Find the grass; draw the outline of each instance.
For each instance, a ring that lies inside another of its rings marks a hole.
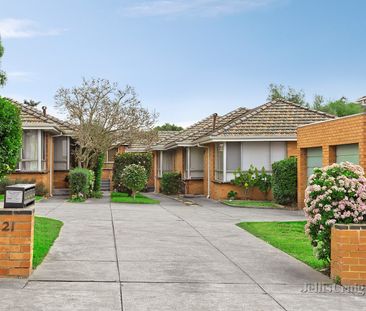
[[[237,207],[253,207],[272,208],[278,208],[282,206],[270,201],[265,201],[245,200],[231,200],[233,201],[227,200],[221,201],[226,205]]]
[[[325,262],[316,258],[313,253],[313,249],[307,236],[306,236],[304,231],[305,221],[297,221],[295,222],[244,222],[237,224],[240,228],[244,229],[259,238],[310,266],[317,270],[325,269],[327,266]]]
[[[152,199],[145,196],[140,193],[136,194],[136,198],[134,199],[133,197],[129,197],[127,193],[112,192],[111,197],[111,202],[118,203],[123,203],[142,204],[157,204],[161,202],[158,200]]]
[[[41,201],[39,200],[43,199],[43,196],[36,195],[36,202]],[[4,194],[0,194],[0,201],[2,201],[3,203],[4,199]]]
[[[35,269],[43,260],[48,253],[51,247],[58,236],[60,231],[63,224],[62,222],[57,220],[43,217],[35,217],[34,236],[33,259],[33,268]]]

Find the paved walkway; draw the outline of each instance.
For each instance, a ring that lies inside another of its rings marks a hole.
[[[204,199],[199,200],[200,206],[186,206],[173,200],[162,198],[160,205],[138,205],[110,204],[107,199],[81,204],[73,204],[54,199],[37,205],[37,214],[62,220],[64,225],[60,236],[46,259],[29,280],[0,280],[0,310],[123,310],[127,311],[142,310],[162,311],[169,310],[189,311],[218,310],[360,310],[365,309],[366,298],[362,296],[331,293],[325,294],[303,293],[304,285],[308,283],[323,282],[330,283],[328,278],[235,226],[239,221],[286,220],[304,219],[300,212],[275,210],[230,208]]]

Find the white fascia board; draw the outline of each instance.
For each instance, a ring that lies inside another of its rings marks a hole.
[[[56,128],[55,127],[39,126],[23,126],[22,129],[25,130],[41,130],[50,132],[56,134],[62,134],[62,132]]]

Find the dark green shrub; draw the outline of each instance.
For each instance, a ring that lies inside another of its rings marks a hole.
[[[22,128],[20,114],[19,109],[12,103],[8,100],[4,98],[0,97],[0,179],[10,172],[13,171],[18,163],[22,142]]]
[[[71,193],[73,199],[85,199],[88,197],[90,197],[93,191],[94,179],[94,172],[90,170],[83,168],[76,168],[72,170],[71,170],[69,174],[69,185]]]
[[[101,188],[101,184],[102,174],[104,159],[104,154],[102,153],[98,155],[97,162],[94,169],[95,178],[94,187],[94,191],[96,192],[100,192]]]
[[[227,198],[230,200],[235,200],[237,197],[237,192],[233,190],[230,190],[227,194]]]
[[[142,190],[146,186],[147,180],[148,178],[146,174],[146,170],[143,166],[134,164],[133,164],[126,166],[122,173],[122,179],[123,185],[127,188],[132,191],[132,195],[135,199],[137,192]]]
[[[5,194],[6,187],[10,185],[14,184],[14,181],[11,180],[6,177],[5,177],[0,180],[0,194]]]
[[[146,171],[146,176],[149,177],[151,172],[152,166],[152,153],[122,153],[115,156],[113,168],[113,180],[114,188],[119,192],[126,192],[126,187],[124,187],[122,180],[122,173],[125,167],[132,164],[140,165],[144,167]]]
[[[276,162],[272,164],[272,190],[274,199],[277,203],[285,205],[290,205],[296,203],[297,197],[297,159],[294,157],[290,157],[290,158]]]
[[[178,194],[181,190],[183,182],[181,176],[181,174],[177,172],[166,172],[168,173],[163,173],[161,180],[161,191],[165,194]]]

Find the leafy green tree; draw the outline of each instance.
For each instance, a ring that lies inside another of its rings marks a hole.
[[[8,100],[4,98],[0,97],[0,180],[7,174],[14,170],[18,164],[19,158],[22,142],[22,128],[20,114],[19,109],[12,103]]]
[[[135,164],[131,164],[131,165],[126,166],[124,170],[123,169],[122,177],[123,183],[126,187],[132,191],[132,195],[135,200],[136,194],[137,192],[143,190],[146,185],[148,177],[145,169],[143,166]]]
[[[160,126],[156,126],[155,129],[159,131],[179,131],[183,130],[183,127],[173,124],[169,123],[168,123],[166,123]]]
[[[0,86],[1,86],[5,85],[7,78],[5,72],[1,70],[1,66],[0,68]],[[1,37],[0,39],[0,66],[1,64],[1,59],[4,53],[4,48],[1,42]]]
[[[351,115],[363,112],[363,108],[361,104],[352,102],[348,102],[348,100],[344,97],[340,99],[335,101],[329,101],[328,103],[321,105],[318,109],[318,110],[331,114],[341,117],[344,116]]]
[[[293,88],[289,87],[285,87],[284,85],[280,84],[275,84],[273,83],[269,85],[269,94],[267,98],[267,100],[271,100],[270,101],[279,99],[283,99],[303,106],[309,106],[305,99],[305,94],[303,90],[297,90]]]

